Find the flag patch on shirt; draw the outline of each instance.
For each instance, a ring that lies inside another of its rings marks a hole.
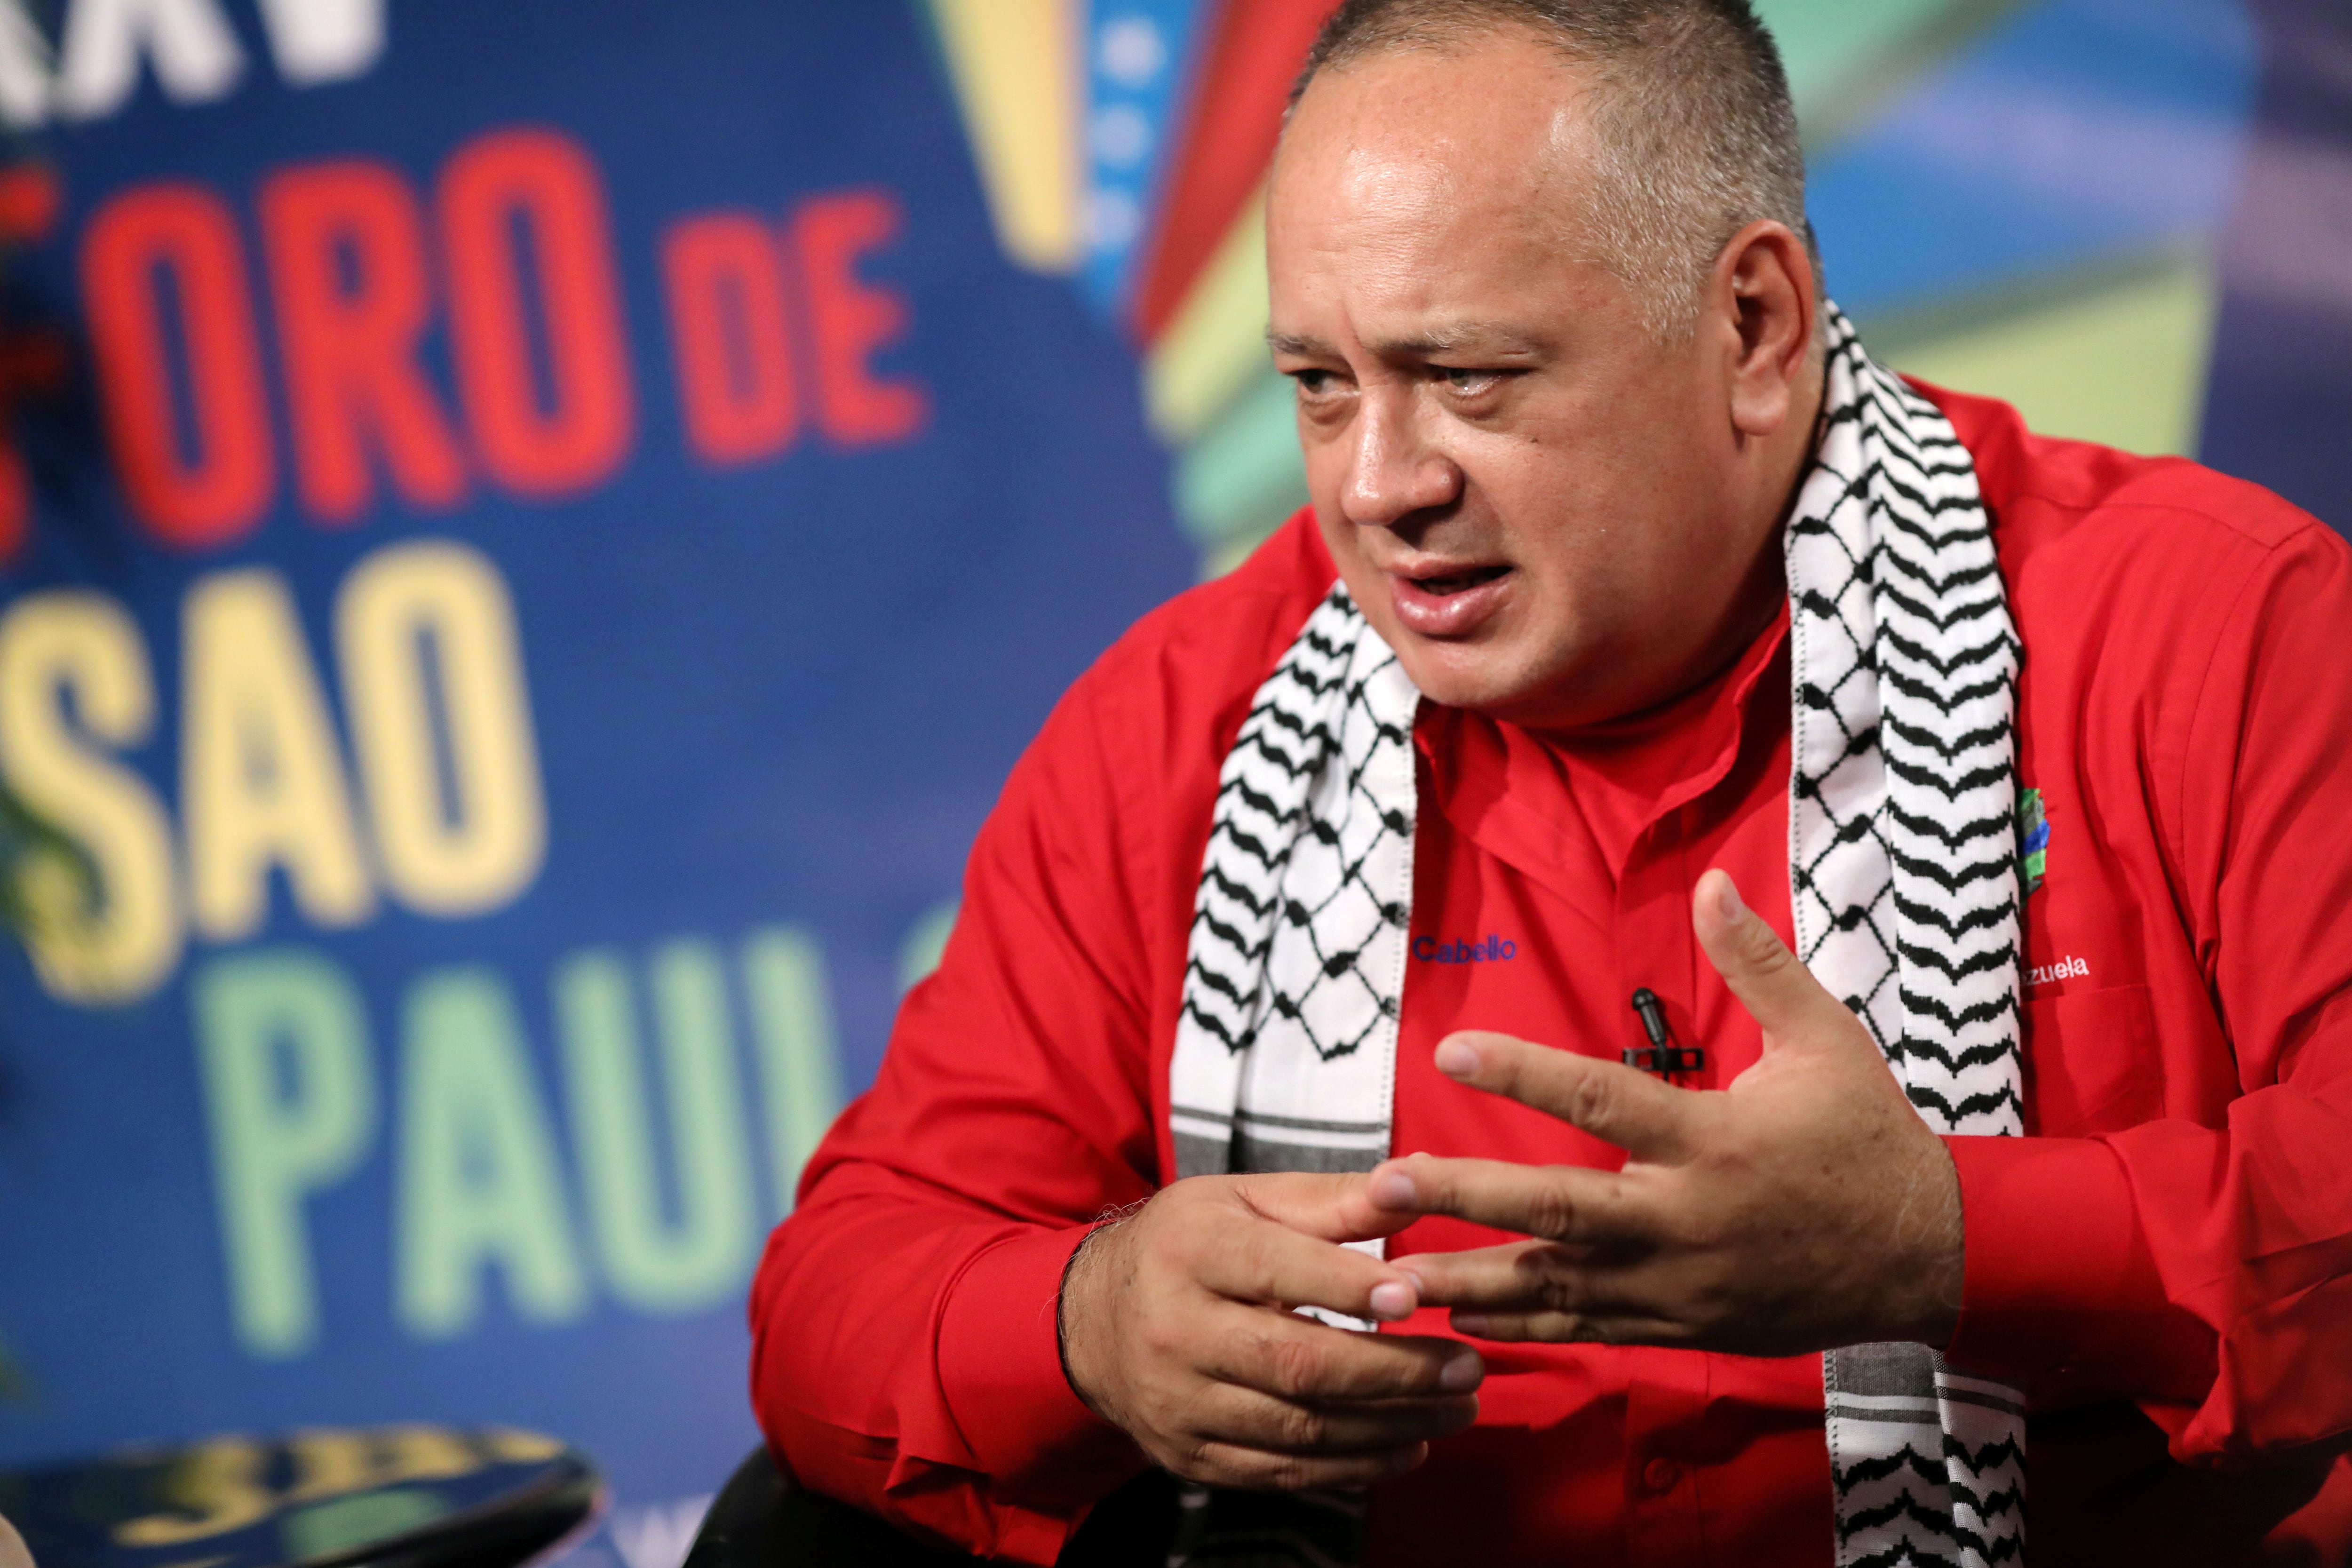
[[[2037,789],[2025,789],[2021,795],[2017,809],[2020,828],[2021,865],[2025,894],[2029,896],[2042,886],[2045,879],[2050,830],[2042,792]]]

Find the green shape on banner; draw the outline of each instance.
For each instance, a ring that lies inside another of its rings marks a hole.
[[[1886,363],[1935,384],[2002,399],[2015,405],[2037,434],[2094,441],[2145,455],[2193,455],[2198,444],[2218,302],[2218,285],[2210,260],[2200,252],[2181,251],[2110,260],[2098,266],[1982,293],[1864,325],[1864,340]]]
[[[749,1276],[759,1231],[737,1060],[720,958],[706,942],[682,941],[665,945],[653,958],[651,987],[663,1092],[650,1093],[627,966],[610,952],[585,952],[565,963],[553,983],[571,1124],[591,1226],[610,1289],[621,1302],[647,1312],[676,1313],[704,1310],[733,1298]],[[665,1218],[660,1164],[651,1117],[656,1103],[666,1105],[677,1221]]]
[[[195,1039],[204,1087],[232,1314],[238,1340],[256,1357],[284,1360],[311,1349],[319,1334],[318,1293],[304,1208],[309,1195],[350,1173],[373,1142],[377,1118],[373,1069],[362,1003],[348,974],[323,955],[302,949],[269,949],[215,959],[197,971],[191,983]]]
[[[1297,439],[1293,382],[1269,367],[1257,376],[1247,390],[1176,462],[1173,481],[1176,511],[1186,532],[1202,550],[1205,576],[1227,571],[1308,499],[1303,458]]]
[[[959,900],[950,899],[926,911],[915,923],[901,945],[898,968],[899,989],[902,994],[933,973],[941,962],[959,909]]]
[[[836,1036],[821,947],[813,934],[799,926],[757,930],[744,942],[741,963],[761,1074],[761,1095],[771,1158],[774,1213],[791,1212],[801,1171],[844,1104]]]
[[[437,1493],[426,1488],[402,1488],[365,1492],[299,1509],[283,1516],[278,1528],[289,1560],[297,1562],[342,1553],[353,1548],[380,1544],[447,1515],[451,1505]]]
[[[397,1316],[419,1338],[446,1340],[474,1326],[481,1311],[481,1274],[492,1265],[502,1268],[517,1317],[541,1325],[571,1321],[583,1314],[589,1302],[545,1104],[532,1075],[516,1008],[504,979],[486,967],[461,967],[430,973],[412,983],[404,1000],[397,1205]]]
[[[1148,417],[1156,435],[1173,447],[1197,439],[1252,382],[1269,368],[1265,335],[1270,306],[1265,251],[1265,197],[1263,189],[1252,195],[1206,264],[1174,317],[1150,348],[1144,366],[1143,384]]]

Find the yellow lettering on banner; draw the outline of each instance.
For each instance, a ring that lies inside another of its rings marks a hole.
[[[258,931],[267,916],[270,869],[283,868],[297,907],[313,923],[328,927],[355,926],[374,913],[374,893],[362,850],[336,738],[290,595],[279,574],[247,568],[201,577],[189,590],[184,607],[182,804],[187,843],[192,921],[197,932],[213,941],[236,941]]]
[[[286,1443],[294,1464],[294,1483],[281,1500],[286,1504],[298,1504],[341,1496],[379,1484],[372,1450],[374,1446],[373,1433],[336,1428],[298,1429]]]
[[[386,547],[358,563],[341,590],[336,610],[336,637],[347,711],[387,890],[416,912],[446,918],[478,914],[509,902],[536,878],[546,847],[545,807],[511,597],[496,566],[478,551],[452,542],[425,541]]]
[[[484,1460],[459,1433],[445,1427],[411,1424],[391,1428],[383,1435],[384,1467],[380,1484],[417,1479],[453,1479],[471,1474],[483,1468]]]
[[[485,1430],[477,1436],[484,1453],[492,1461],[505,1463],[536,1463],[554,1458],[565,1451],[565,1444],[541,1434],[510,1428],[496,1427]]]
[[[155,1514],[131,1520],[113,1530],[116,1543],[133,1548],[173,1546],[225,1533],[266,1519],[277,1505],[275,1496],[265,1483],[263,1472],[268,1454],[258,1444],[242,1437],[223,1437],[199,1445],[176,1460],[163,1487],[163,1494],[184,1512]]]
[[[20,795],[84,847],[97,872],[97,898],[48,900],[28,940],[37,975],[52,995],[77,1004],[110,1004],[133,1001],[163,984],[176,964],[183,942],[170,824],[155,795],[139,775],[108,757],[104,748],[133,748],[147,740],[155,718],[154,694],[145,647],[131,616],[112,599],[88,592],[57,591],[26,595],[0,617],[0,770]]]
[[[295,1463],[295,1483],[280,1500],[289,1506],[421,1479],[454,1479],[474,1474],[490,1464],[512,1462],[519,1458],[545,1458],[562,1451],[562,1445],[499,1429],[474,1434],[419,1423],[362,1429],[312,1428],[297,1431],[286,1445]]]

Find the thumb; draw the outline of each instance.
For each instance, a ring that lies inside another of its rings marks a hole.
[[[1707,871],[1697,883],[1694,897],[1694,930],[1702,948],[1732,993],[1762,1028],[1768,1045],[1862,1029],[1859,1020],[1819,983],[1765,921],[1744,904],[1730,876],[1719,868]]]

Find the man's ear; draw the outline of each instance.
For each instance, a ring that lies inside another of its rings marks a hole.
[[[1741,230],[1719,255],[1709,291],[1712,312],[1734,332],[1728,387],[1732,422],[1740,434],[1758,438],[1772,436],[1789,419],[1811,371],[1819,310],[1811,256],[1804,240],[1780,222],[1762,219]]]

